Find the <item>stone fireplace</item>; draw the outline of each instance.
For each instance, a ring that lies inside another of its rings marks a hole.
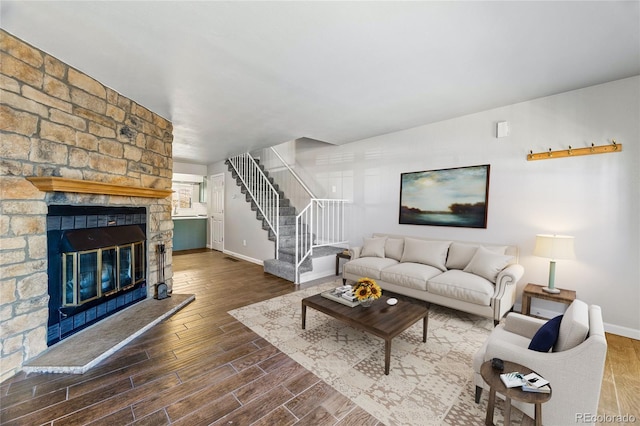
[[[0,53],[3,59],[0,74],[0,283],[0,382],[21,371],[24,364],[46,350],[48,346],[71,332],[69,318],[79,329],[101,316],[112,304],[116,309],[134,301],[152,298],[158,278],[157,246],[162,244],[166,247],[164,276],[169,292],[172,287],[172,229],[170,196],[172,171],[172,123],[98,81],[0,29]],[[103,236],[101,229],[124,226],[104,247],[94,247],[92,241]],[[69,266],[56,295],[50,295],[48,285],[51,274],[63,276],[62,261]],[[52,257],[48,235],[58,238],[59,253]],[[91,275],[95,280],[95,286],[87,280]],[[69,207],[72,214],[60,213]]]

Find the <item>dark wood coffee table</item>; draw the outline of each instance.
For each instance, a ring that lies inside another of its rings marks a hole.
[[[391,343],[392,339],[400,334],[422,318],[423,322],[423,342],[427,341],[427,335],[429,304],[426,302],[403,296],[385,292],[371,307],[365,308],[361,306],[350,307],[328,299],[319,294],[302,299],[302,330],[306,325],[306,308],[309,307],[324,313],[353,327],[368,332],[385,340],[385,374],[389,375],[390,365]],[[398,304],[391,306],[386,303],[390,297],[398,298]]]

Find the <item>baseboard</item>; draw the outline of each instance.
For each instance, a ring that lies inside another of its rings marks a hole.
[[[335,276],[334,271],[326,272],[328,271],[312,271],[307,273],[301,274],[300,279],[300,283],[307,283],[311,281],[322,279],[326,279],[328,281],[332,279],[337,279],[341,277]]]
[[[549,319],[553,318],[559,315],[563,314],[563,311],[556,311],[548,309],[537,307],[531,306],[531,315],[538,317]],[[521,303],[515,303],[513,309],[514,311],[518,313],[522,311]]]
[[[640,340],[640,330],[631,328],[608,323],[603,324],[605,332],[622,336],[637,340]],[[560,312],[551,310],[538,307],[531,307],[531,314],[536,316],[545,318],[549,319],[554,317],[563,313],[564,312]],[[521,303],[515,303],[513,310],[516,312],[521,312]]]
[[[262,266],[264,265],[262,260],[256,259],[237,253],[227,250],[223,250],[223,253],[243,260]]]
[[[607,333],[615,334],[637,340],[640,340],[640,330],[608,323],[604,323],[604,328]]]

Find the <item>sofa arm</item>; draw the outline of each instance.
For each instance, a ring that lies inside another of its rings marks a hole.
[[[362,247],[358,246],[354,247],[349,248],[349,253],[351,257],[351,261],[352,260],[359,258],[360,256],[361,251]]]
[[[507,284],[515,284],[521,279],[524,274],[524,269],[522,265],[518,264],[511,264],[506,267],[498,274],[496,279],[496,283],[502,283],[503,281]]]
[[[508,285],[515,285],[522,277],[524,273],[524,269],[522,265],[518,264],[511,264],[506,267],[497,275],[496,282],[496,290],[495,294],[500,295],[505,293],[505,287]]]
[[[494,311],[493,318],[495,322],[499,322],[506,313],[511,310],[515,302],[516,296],[516,284],[522,277],[524,273],[524,268],[518,264],[511,264],[506,267],[497,275],[494,294],[491,301]]]

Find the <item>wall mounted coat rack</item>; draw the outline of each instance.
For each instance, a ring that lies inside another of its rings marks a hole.
[[[622,151],[622,144],[618,144],[614,139],[610,145],[606,145],[596,146],[592,143],[591,147],[578,148],[576,150],[569,145],[569,149],[565,150],[552,151],[550,147],[548,152],[533,153],[531,150],[527,157],[527,161],[542,160],[567,157],[607,153],[620,152]]]

